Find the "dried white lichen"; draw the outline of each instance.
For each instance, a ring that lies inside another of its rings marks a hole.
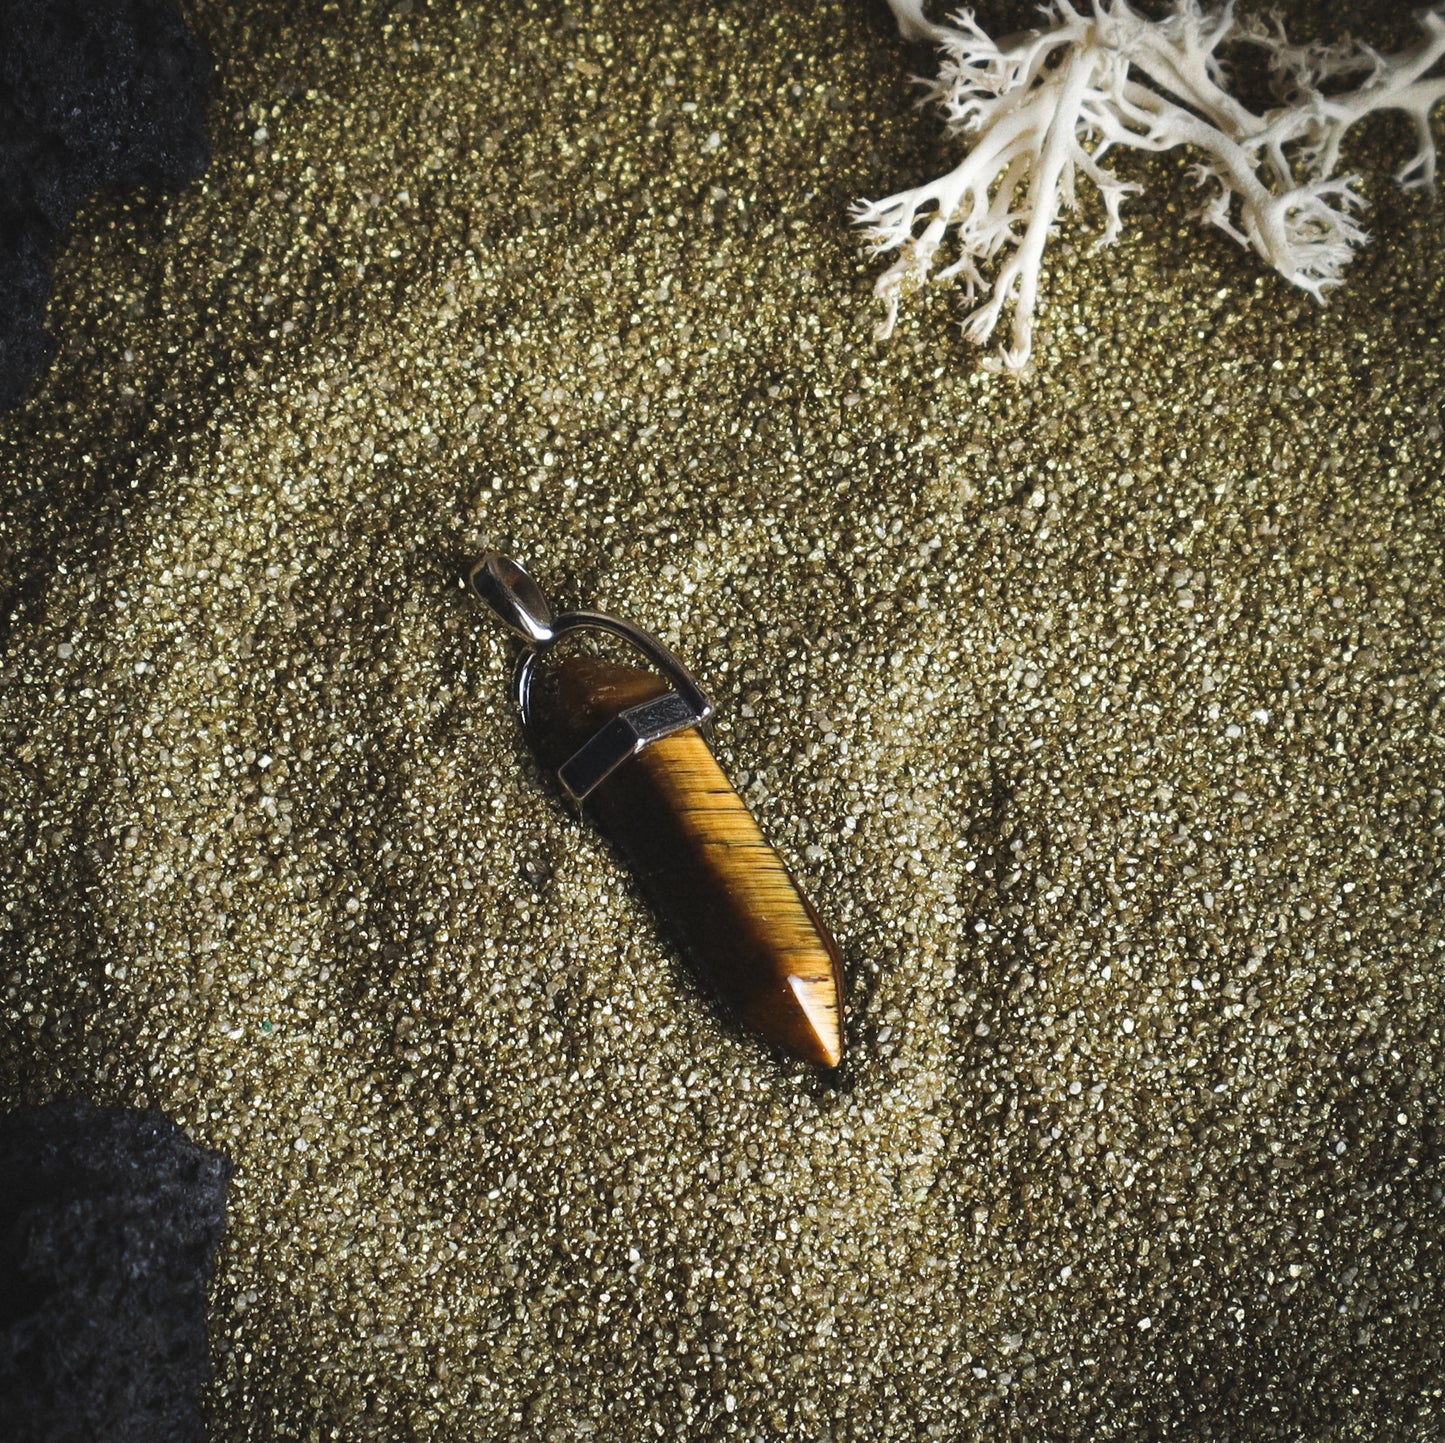
[[[1120,235],[1120,202],[1139,186],[1121,181],[1100,163],[1114,146],[1157,152],[1187,145],[1201,156],[1193,171],[1209,196],[1197,213],[1320,301],[1368,235],[1353,218],[1364,204],[1355,175],[1336,175],[1343,139],[1362,118],[1381,111],[1403,111],[1415,125],[1417,150],[1396,176],[1405,187],[1434,187],[1437,157],[1430,116],[1445,94],[1445,76],[1431,73],[1445,54],[1445,7],[1422,13],[1417,44],[1389,56],[1352,40],[1331,46],[1290,44],[1279,24],[1237,19],[1232,3],[1208,12],[1193,0],[1179,0],[1163,19],[1148,20],[1123,0],[1093,0],[1087,10],[1056,0],[1044,7],[1048,27],[996,43],[965,9],[946,24],[927,19],[922,0],[889,0],[904,38],[937,44],[944,59],[921,104],[937,103],[951,133],[968,138],[969,151],[954,170],[932,182],[853,209],[873,253],[898,253],[875,287],[888,309],[878,335],[890,335],[902,296],[927,282],[958,278],[965,288],[967,338],[982,345],[1011,306],[1012,325],[1001,363],[1017,370],[1030,357],[1044,250],[1061,211],[1076,208],[1080,175],[1102,194],[1108,220],[1097,244],[1110,245]],[[1234,44],[1259,47],[1268,54],[1275,104],[1258,114],[1232,95],[1221,50]],[[1002,256],[990,279],[983,267]]]

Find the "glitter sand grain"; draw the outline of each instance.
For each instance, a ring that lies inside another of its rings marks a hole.
[[[1445,1427],[1441,1011],[1445,496],[1441,493],[1442,224],[1430,202],[1374,185],[1373,243],[1326,310],[1193,224],[1183,161],[1162,160],[1109,255],[1054,243],[1031,370],[1019,380],[981,372],[944,294],[917,298],[881,347],[846,207],[926,173],[940,141],[910,109],[909,61],[881,8],[849,3],[680,7],[645,1],[601,5],[195,6],[192,17],[222,62],[211,172],[179,198],[93,206],[57,274],[57,364],[29,405],[1,422],[0,776],[6,1103],[72,1091],[160,1108],[237,1166],[213,1299],[216,1440],[765,1439],[1431,1439]],[[569,817],[524,748],[507,695],[508,646],[457,581],[489,545],[523,559],[560,603],[628,612],[679,647],[717,700],[719,759],[840,940],[850,987],[849,1056],[835,1084],[766,1051],[695,986],[603,841]],[[1290,33],[1396,41],[1369,8],[1292,4]],[[1384,176],[1399,136],[1365,132],[1357,167]]]

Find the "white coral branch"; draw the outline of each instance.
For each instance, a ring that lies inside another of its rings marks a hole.
[[[1198,214],[1321,301],[1368,236],[1352,217],[1364,204],[1353,176],[1336,174],[1344,136],[1365,116],[1388,109],[1405,113],[1416,127],[1417,151],[1396,175],[1402,185],[1433,188],[1438,164],[1430,114],[1445,96],[1445,76],[1432,73],[1445,54],[1445,8],[1421,14],[1418,43],[1392,56],[1351,41],[1328,47],[1291,45],[1279,24],[1236,20],[1231,2],[1208,12],[1195,0],[1174,0],[1174,11],[1156,22],[1140,15],[1124,0],[1089,0],[1088,10],[1057,0],[1045,6],[1046,28],[996,43],[965,9],[944,25],[928,20],[922,0],[889,0],[904,38],[934,43],[943,55],[923,102],[939,106],[951,132],[969,139],[969,151],[948,175],[880,201],[856,203],[854,215],[873,254],[897,253],[875,287],[887,310],[878,335],[891,335],[902,297],[929,282],[961,277],[967,305],[964,332],[975,344],[987,342],[1010,306],[1013,322],[1001,356],[1006,367],[1021,368],[1031,353],[1044,250],[1062,210],[1075,208],[1079,174],[1101,191],[1108,220],[1097,244],[1111,245],[1121,231],[1121,201],[1139,187],[1122,182],[1099,162],[1116,145],[1155,152],[1188,145],[1201,155],[1193,173],[1209,193]],[[1258,46],[1268,53],[1277,104],[1258,115],[1231,94],[1220,50],[1227,42]]]

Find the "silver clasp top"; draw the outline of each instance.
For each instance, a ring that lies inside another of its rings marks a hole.
[[[542,589],[515,560],[490,552],[474,565],[468,579],[473,590],[525,645],[513,676],[513,689],[524,727],[530,723],[530,691],[536,664],[566,633],[592,629],[615,635],[642,652],[673,685],[673,693],[627,710],[605,726],[558,770],[565,790],[579,803],[623,762],[654,741],[705,721],[714,711],[713,703],[675,654],[656,637],[632,623],[597,612],[579,611],[555,615]]]
[[[556,638],[553,611],[541,589],[519,564],[493,551],[486,555],[472,567],[469,578],[472,588],[510,630],[531,647],[548,647]]]

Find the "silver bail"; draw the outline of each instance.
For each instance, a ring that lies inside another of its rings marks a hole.
[[[546,647],[556,639],[554,612],[539,586],[518,563],[496,552],[489,552],[472,568],[469,578],[471,587],[511,631],[531,647]]]
[[[580,803],[629,757],[657,740],[707,721],[714,711],[712,702],[678,658],[659,639],[629,621],[590,611],[571,611],[556,616],[539,586],[517,562],[491,551],[472,567],[468,584],[502,622],[525,644],[513,673],[513,690],[524,728],[530,726],[530,700],[533,676],[542,657],[559,638],[572,631],[598,631],[616,636],[641,652],[672,683],[673,692],[626,710],[608,724],[560,768],[559,777],[570,796]]]

